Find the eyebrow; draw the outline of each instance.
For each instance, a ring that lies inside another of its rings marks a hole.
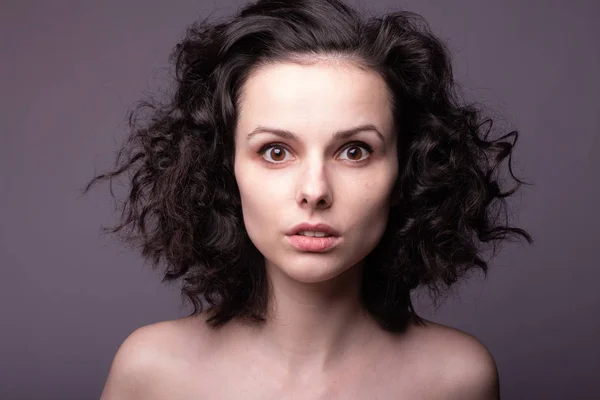
[[[380,131],[372,124],[366,124],[348,129],[338,131],[333,134],[333,140],[344,140],[364,131],[371,131],[377,134],[377,136],[384,142],[384,138]],[[259,133],[271,133],[288,140],[295,141],[300,141],[299,137],[291,131],[280,129],[258,126],[247,135],[247,140]]]

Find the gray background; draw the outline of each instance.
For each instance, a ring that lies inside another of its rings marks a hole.
[[[168,53],[191,21],[211,10],[222,16],[244,2],[196,1],[3,1],[0,7],[0,266],[0,399],[90,399],[99,397],[114,353],[126,336],[139,326],[184,315],[176,287],[167,287],[135,252],[120,245],[114,238],[100,236],[99,227],[117,220],[107,185],[98,187],[83,199],[77,192],[94,173],[111,167],[114,152],[123,138],[125,113],[134,101],[163,87]],[[490,350],[498,363],[503,399],[592,399],[600,392],[600,332],[597,245],[600,221],[598,214],[599,115],[600,1],[378,1],[368,7],[378,12],[399,7],[422,13],[453,52],[456,77],[463,84],[466,96],[496,110],[499,126],[521,131],[514,156],[516,175],[536,185],[524,188],[511,203],[514,223],[533,234],[536,245],[508,244],[491,264],[489,279],[474,278],[462,284],[437,312],[419,299],[419,309],[424,316],[475,334]]]

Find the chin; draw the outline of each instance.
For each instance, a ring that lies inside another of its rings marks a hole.
[[[296,281],[309,284],[328,281],[339,276],[352,267],[345,267],[329,260],[321,259],[323,255],[313,255],[307,254],[306,260],[295,260],[292,262],[289,261],[285,266],[275,263],[270,263],[272,268],[277,269],[290,278]],[[301,254],[298,258],[302,257]]]

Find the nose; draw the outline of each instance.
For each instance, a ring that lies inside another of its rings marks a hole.
[[[330,207],[332,200],[332,196],[331,189],[324,163],[321,161],[307,162],[300,174],[298,185],[297,198],[298,203],[302,207],[306,206],[312,209],[321,209]]]

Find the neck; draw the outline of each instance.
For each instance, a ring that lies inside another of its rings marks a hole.
[[[362,265],[356,265],[334,278],[319,283],[305,283],[294,280],[285,275],[280,269],[267,264],[267,272],[271,285],[271,312],[265,325],[252,328],[252,346],[260,357],[266,358],[270,365],[287,375],[296,375],[306,373],[323,375],[340,367],[346,359],[352,358],[373,336],[373,329],[378,327],[360,303],[360,285],[362,277]]]

